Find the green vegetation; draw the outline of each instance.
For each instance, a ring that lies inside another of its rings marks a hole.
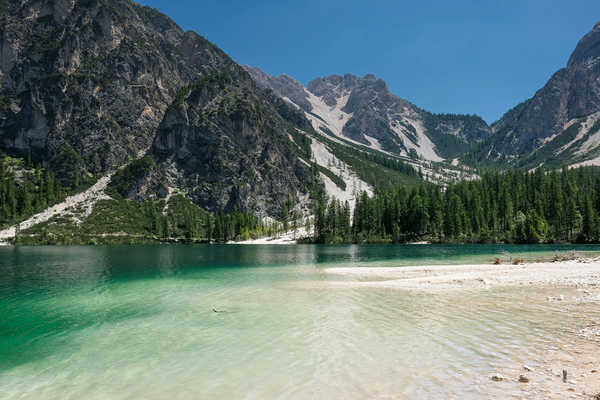
[[[82,191],[91,185],[96,179],[92,176],[83,174],[80,166],[78,157],[72,158],[69,148],[64,148],[59,154],[50,161],[61,172],[59,177],[53,170],[34,166],[30,155],[24,159],[14,158],[0,155],[0,227],[6,227],[18,223],[47,208],[62,201],[69,195]]]
[[[290,127],[288,131],[294,142],[298,148],[297,154],[305,159],[310,159],[312,154],[311,146],[312,142],[311,138],[304,134],[300,132],[294,127]]]
[[[556,158],[555,154],[558,150],[570,142],[575,139],[581,128],[581,123],[578,122],[573,124],[554,139],[544,145],[530,156],[521,160],[518,164],[519,167],[523,167],[530,166],[534,167],[542,163],[547,166],[556,166],[564,161],[560,156]]]
[[[5,14],[8,12],[10,5],[10,1],[8,0],[0,0],[0,15]]]
[[[127,166],[116,172],[113,176],[108,190],[113,190],[122,196],[127,196],[130,190],[136,186],[137,182],[149,173],[154,168],[155,164],[154,160],[150,156],[145,156],[132,162]]]
[[[438,154],[442,157],[448,159],[452,159],[457,157],[469,150],[473,145],[462,137],[448,134],[448,130],[443,126],[450,124],[461,128],[463,135],[470,135],[474,137],[482,136],[480,139],[484,139],[482,134],[487,125],[483,119],[478,116],[474,115],[446,114],[435,114],[424,112],[424,126],[435,144]]]
[[[462,161],[470,165],[484,166],[490,168],[499,168],[511,164],[518,168],[535,168],[542,165],[546,168],[556,168],[567,163],[571,164],[587,160],[600,155],[600,147],[588,149],[579,155],[578,149],[593,135],[600,131],[600,121],[596,122],[585,134],[577,138],[583,127],[584,119],[580,119],[552,139],[544,143],[540,143],[536,149],[530,152],[528,156],[511,159],[500,156],[496,159],[490,159],[489,154],[490,149],[503,149],[509,143],[515,140],[516,135],[508,125],[502,125],[498,122],[494,125],[500,127],[498,131],[485,141],[478,144],[473,151],[462,156]],[[562,149],[568,144],[568,148]]]
[[[306,163],[310,165],[313,172],[313,177],[317,177],[318,175],[317,171],[322,173],[334,182],[340,189],[345,190],[347,185],[343,179],[330,170],[314,162],[309,161],[312,157],[312,152],[311,147],[312,139],[308,136],[298,131],[296,128],[290,127],[289,132],[297,149],[296,151],[297,155],[303,159]]]
[[[345,191],[347,186],[345,181],[340,177],[327,168],[324,167],[316,163],[311,163],[312,167],[316,169],[320,172],[327,176],[327,177],[333,181],[336,186]]]
[[[167,205],[164,200],[140,202],[118,198],[98,201],[91,215],[79,224],[69,215],[61,215],[21,232],[17,239],[18,244],[94,244],[172,242],[226,242],[232,240],[244,240],[277,234],[283,227],[279,224],[269,224],[246,212],[235,210],[229,213],[219,210],[214,216],[204,211],[183,195],[172,195]]]
[[[5,96],[1,94],[0,95],[0,112],[2,112],[8,109],[9,107],[9,99]]]
[[[573,170],[524,172],[518,170],[501,173],[485,173],[480,180],[455,183],[444,189],[438,186],[426,184],[410,189],[402,187],[379,192],[371,199],[364,193],[358,198],[350,231],[348,227],[349,222],[338,203],[332,202],[326,207],[322,203],[318,208],[315,224],[316,240],[320,242],[403,242],[415,240],[427,240],[438,242],[526,243],[570,242],[597,243],[600,239],[600,168],[585,167]]]
[[[56,176],[58,181],[63,187],[75,189],[80,187],[82,180],[86,181],[85,167],[84,162],[80,155],[69,145],[65,144],[60,148],[58,152],[49,162],[49,168]],[[31,164],[30,156],[28,156],[26,163]],[[92,183],[88,178],[86,183]]]
[[[224,70],[206,73],[191,83],[180,88],[177,92],[173,101],[169,107],[180,107],[189,95],[199,88],[207,86],[221,88],[219,89],[224,89],[226,85],[233,83],[234,79],[230,71],[223,69]]]
[[[354,172],[364,181],[377,188],[387,188],[400,185],[414,185],[422,182],[417,171],[411,166],[394,157],[385,155],[380,152],[364,150],[339,144],[320,135],[319,140],[325,143],[333,154],[340,160],[351,167]]]

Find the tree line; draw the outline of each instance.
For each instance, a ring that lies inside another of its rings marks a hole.
[[[211,215],[182,196],[173,196],[167,208],[164,201],[140,203],[130,220],[144,233],[159,240],[176,237],[199,241],[222,242],[277,235],[281,231],[296,230],[302,225],[314,232],[314,241],[321,243],[354,242],[389,242],[400,243],[423,240],[450,243],[536,243],[569,242],[600,243],[600,168],[592,167],[546,171],[539,169],[533,172],[517,170],[502,172],[483,172],[480,179],[459,182],[444,186],[427,183],[412,186],[402,185],[380,187],[372,197],[364,192],[358,196],[353,211],[348,203],[327,200],[324,188],[317,178],[319,171],[313,167],[311,171],[313,185],[308,189],[313,202],[314,222],[307,218],[305,225],[292,200],[284,201],[278,221],[267,222],[249,212],[235,209],[227,212],[221,209]],[[94,180],[76,171],[80,161],[70,148],[56,156],[53,168],[36,166],[28,156],[25,160],[0,157],[0,226],[12,225],[65,199],[67,195],[80,190]],[[66,171],[58,177],[53,170]]]
[[[5,226],[13,224],[29,217],[36,213],[41,211],[54,204],[63,201],[68,192],[68,188],[63,187],[52,171],[39,167],[34,167],[28,159],[24,168],[16,171],[0,159],[0,226]]]
[[[164,202],[147,201],[142,204],[141,209],[146,218],[146,224],[148,233],[160,240],[168,240],[172,238],[184,238],[191,241],[214,242],[224,243],[233,240],[246,240],[266,236],[275,235],[281,228],[281,224],[268,223],[253,214],[235,209],[227,213],[220,207],[214,215],[203,210],[182,195],[175,195],[169,202],[168,207],[164,208]]]
[[[327,204],[322,199],[316,207],[314,229],[315,241],[321,243],[350,242],[394,242],[399,243],[421,240],[456,243],[531,243],[571,242],[592,243],[600,241],[599,215],[600,211],[600,169],[595,167],[583,167],[578,169],[546,171],[539,169],[534,172],[515,170],[504,172],[484,172],[480,179],[455,183],[445,187],[427,183],[411,188],[400,186],[393,189],[377,191],[372,198],[363,192],[358,198],[351,218],[348,205],[332,200]]]
[[[0,151],[0,227],[15,224],[55,204],[63,201],[67,196],[80,191],[90,186],[97,179],[91,174],[86,172],[81,158],[74,149],[67,145],[62,145],[51,159],[44,164],[34,161],[30,152],[23,158],[15,158],[7,156]]]

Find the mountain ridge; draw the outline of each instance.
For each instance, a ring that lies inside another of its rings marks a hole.
[[[599,152],[600,137],[595,136],[594,124],[599,118],[593,115],[600,111],[600,22],[578,42],[565,67],[558,70],[534,96],[511,109],[492,125],[493,134],[483,146],[475,152],[467,156],[471,163],[485,163],[489,161],[498,164],[506,164],[514,166],[537,167],[546,163],[556,167],[558,163],[573,164],[596,158]],[[570,129],[573,124],[590,125],[590,129]]]
[[[581,39],[564,69],[559,70],[533,97],[510,110],[491,126],[476,115],[434,114],[392,93],[384,80],[372,74],[357,76],[349,73],[315,78],[305,86],[289,75],[270,76],[257,67],[239,66],[230,56],[196,32],[182,30],[173,20],[156,10],[127,0],[74,2],[69,0],[11,1],[0,13],[0,149],[9,155],[22,158],[27,169],[18,170],[19,161],[13,163],[15,177],[29,175],[33,164],[58,172],[62,187],[72,190],[117,170],[108,189],[117,196],[142,204],[168,203],[175,193],[203,211],[185,211],[190,215],[248,212],[261,218],[287,219],[288,213],[304,216],[312,214],[314,204],[332,196],[352,210],[361,192],[372,194],[395,185],[413,185],[424,180],[446,183],[461,178],[476,178],[473,166],[530,167],[600,162],[600,24]]]
[[[282,97],[304,110],[317,131],[331,132],[336,136],[378,150],[392,154],[416,159],[420,158],[430,161],[440,161],[454,158],[471,146],[473,142],[483,140],[491,131],[483,119],[475,116],[430,113],[391,93],[384,80],[378,79],[372,74],[367,74],[362,78],[349,73],[316,78],[310,81],[304,89],[304,93],[300,92],[299,82],[285,75],[274,77],[265,73],[257,67],[244,66],[259,84],[272,90]]]
[[[125,170],[116,174],[113,180],[120,179],[121,196],[140,201],[152,201],[166,197],[171,189],[184,193],[207,211],[245,209],[258,215],[279,216],[285,202],[299,203],[315,183],[309,168],[300,162],[288,130],[309,128],[308,121],[277,97],[256,86],[248,74],[223,51],[195,32],[182,30],[173,20],[156,10],[127,0],[74,2],[65,0],[11,1],[0,22],[0,51],[3,55],[0,65],[0,148],[9,155],[32,159],[33,163],[52,168],[56,159],[66,153],[81,161],[70,162],[75,182],[82,176],[101,175],[124,166]],[[186,153],[168,143],[177,135],[176,140],[192,147]],[[170,151],[173,162],[167,163],[160,150]],[[196,102],[202,89],[207,102]],[[251,155],[253,150],[261,150],[257,157]],[[146,159],[136,162],[144,153]],[[198,187],[208,187],[203,193]]]

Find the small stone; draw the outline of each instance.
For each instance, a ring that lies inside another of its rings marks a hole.
[[[591,373],[596,373],[599,371],[595,370],[591,370]]]
[[[573,388],[568,388],[568,391],[573,392],[576,390]]]
[[[494,375],[489,378],[493,381],[498,382],[503,381],[505,378],[501,375]]]
[[[530,381],[529,378],[524,375],[520,375],[519,380],[519,382],[524,383],[528,383]]]
[[[525,371],[531,372],[535,370],[533,368],[528,366],[529,365],[524,365],[523,367]]]
[[[572,385],[576,385],[578,383],[574,380],[569,380],[568,383]]]

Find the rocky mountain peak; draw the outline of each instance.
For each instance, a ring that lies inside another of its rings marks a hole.
[[[344,75],[333,75],[326,77],[317,78],[308,83],[306,89],[317,97],[321,97],[326,104],[331,107],[336,106],[338,99],[347,95],[359,84],[359,78],[351,74],[346,74]]]
[[[505,114],[498,122],[494,123],[494,134],[475,158],[475,162],[485,162],[491,159],[501,162],[513,162],[529,167],[549,163],[563,163],[572,159],[582,160],[589,156],[593,156],[598,139],[594,137],[597,115],[600,110],[600,22],[580,40],[570,58],[566,67],[556,72],[542,89],[537,92],[533,97],[517,106]]]
[[[296,80],[285,74],[277,76],[272,76],[262,71],[259,67],[244,65],[242,66],[260,87],[271,89],[276,94],[281,97],[289,100],[303,110],[309,112],[313,108],[307,98],[308,96],[302,84]]]
[[[374,74],[366,74],[363,78],[364,80],[371,81],[375,81],[377,80]]]
[[[580,40],[576,48],[570,58],[567,67],[573,67],[578,64],[586,64],[590,65],[600,58],[600,22],[598,22],[591,31]]]
[[[278,95],[292,102],[305,111],[315,130],[341,137],[372,148],[414,158],[419,157],[430,160],[438,161],[444,158],[453,158],[470,146],[484,139],[490,133],[490,129],[484,121],[479,118],[459,115],[434,115],[391,93],[385,81],[377,78],[374,74],[367,74],[361,77],[348,73],[341,75],[332,75],[314,79],[300,92],[298,82],[286,76],[273,77],[254,67],[245,67],[260,87],[270,88]]]

